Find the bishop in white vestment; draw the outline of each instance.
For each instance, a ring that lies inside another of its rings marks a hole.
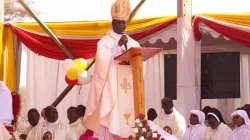
[[[45,121],[41,124],[38,125],[31,130],[28,135],[26,139],[27,140],[43,140],[45,137],[45,133],[50,133],[49,137],[53,138],[51,139],[54,140],[78,140],[78,138],[76,138],[76,136],[75,132],[71,129],[70,125],[58,120],[58,113],[55,107],[50,106],[45,108],[45,115],[47,119],[47,121]]]
[[[231,116],[233,117],[234,125],[235,123],[236,127],[233,131],[232,135],[230,136],[230,140],[250,140],[250,122],[247,114],[246,111],[242,110],[237,110],[233,112]]]
[[[94,71],[92,75],[92,80],[87,103],[85,115],[83,122],[83,125],[87,128],[93,131],[99,135],[100,140],[104,140],[105,139],[110,140],[118,138],[128,138],[132,133],[132,128],[134,124],[134,105],[133,92],[132,69],[130,65],[119,65],[122,63],[115,61],[114,58],[119,55],[128,49],[132,47],[140,47],[139,43],[134,40],[128,36],[124,33],[126,26],[130,13],[130,4],[128,0],[118,0],[113,4],[111,12],[113,20],[112,21],[112,27],[104,37],[98,42],[97,47],[96,59]]]
[[[190,126],[186,131],[184,135],[182,140],[204,140],[205,138],[204,139],[204,134],[206,130],[207,126],[206,128],[205,121],[205,115],[202,111],[196,110],[191,110],[190,113],[191,113],[190,120]]]
[[[184,118],[174,107],[173,101],[169,98],[165,97],[167,98],[163,98],[162,101],[161,100],[163,110],[160,115],[156,118],[154,122],[162,128],[168,127],[167,126],[171,128],[172,134],[173,135],[179,139],[177,140],[182,140],[182,138],[185,132],[186,128],[186,123]]]

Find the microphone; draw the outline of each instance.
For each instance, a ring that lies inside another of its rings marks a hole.
[[[125,48],[125,51],[127,51],[127,43],[124,44]],[[123,32],[122,35],[126,36],[126,32]]]

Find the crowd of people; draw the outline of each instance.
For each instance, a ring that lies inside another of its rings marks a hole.
[[[207,106],[202,109],[202,111],[198,110],[191,110],[190,113],[189,123],[187,125],[184,118],[174,107],[173,101],[169,98],[165,98],[161,100],[163,110],[159,116],[153,108],[149,109],[147,113],[148,119],[154,122],[161,127],[166,131],[171,134],[177,137],[178,140],[250,140],[250,104],[247,104],[242,107],[236,109],[231,115],[233,124],[226,124],[221,113],[218,109]]]
[[[250,140],[250,104],[247,104],[242,107],[236,109],[231,115],[232,119],[232,123],[226,124],[224,120],[222,115],[218,109],[207,106],[201,110],[191,110],[190,115],[189,122],[186,123],[184,117],[174,107],[173,101],[168,97],[162,99],[161,103],[162,105],[162,112],[158,113],[152,108],[149,109],[147,113],[147,119],[153,122],[170,134],[174,136],[179,140]],[[38,110],[34,108],[30,109],[27,114],[29,126],[19,125],[14,134],[15,139],[26,140],[37,140],[41,138],[46,138],[43,140],[49,140],[53,135],[53,139],[58,140],[77,140],[83,135],[86,130],[83,125],[82,122],[85,112],[86,107],[82,105],[78,105],[77,107],[70,106],[67,111],[68,123],[63,122],[59,118],[58,113],[56,108],[52,106],[48,106],[42,110],[40,115]],[[5,113],[1,113],[0,118],[0,133],[1,131],[0,140],[8,139],[9,140],[15,140],[4,127],[12,124],[13,114],[8,111]],[[11,97],[9,97],[10,92],[3,82],[0,82],[1,89],[0,92],[0,102],[7,102],[4,100],[11,100]],[[1,106],[1,112],[3,112],[10,109],[7,104]]]

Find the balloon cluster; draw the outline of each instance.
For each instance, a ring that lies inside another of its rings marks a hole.
[[[91,76],[88,71],[84,70],[87,68],[88,64],[88,63],[85,59],[79,58],[81,59],[76,59],[75,61],[70,59],[67,59],[63,61],[63,68],[66,72],[65,80],[67,84],[73,86],[77,84],[81,84],[84,85],[88,84],[91,80]]]

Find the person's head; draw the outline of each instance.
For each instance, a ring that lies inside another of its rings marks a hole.
[[[58,119],[58,112],[56,108],[52,106],[49,106],[45,108],[45,115],[47,119],[48,122],[53,123],[57,121]]]
[[[115,33],[120,34],[121,34],[125,31],[127,23],[128,18],[129,19],[131,11],[131,8],[129,0],[116,0],[116,1],[112,6],[111,10],[112,22],[112,27]]]
[[[210,106],[205,106],[202,110],[202,112],[206,115],[210,112],[211,108]]]
[[[78,119],[79,118],[78,113],[78,109],[75,107],[70,107],[67,111],[67,116],[69,120],[69,122],[70,124],[76,122]]]
[[[47,120],[45,114],[45,107],[41,112],[41,117],[45,120]]]
[[[40,115],[38,111],[34,108],[33,108],[29,110],[28,113],[28,121],[30,124],[30,125],[34,127],[35,126],[39,123]]]
[[[167,114],[171,114],[173,111],[174,104],[173,103],[172,99],[171,99],[167,97],[163,98],[161,101],[162,107],[165,113]]]
[[[190,118],[190,124],[193,125],[201,124],[202,125],[206,125],[204,124],[205,120],[205,115],[202,111],[196,110],[191,110],[190,113],[191,113]]]
[[[250,117],[250,104],[245,104],[247,105],[244,105],[243,109],[247,112],[249,119]]]
[[[83,117],[85,114],[86,107],[82,105],[78,105],[77,108],[79,117]]]
[[[156,117],[157,118],[158,115],[157,114],[155,109],[151,108],[150,108],[147,113],[148,120],[149,120],[153,121]]]
[[[247,114],[246,111],[242,110],[237,110],[233,112],[231,116],[232,116],[234,124],[238,127],[243,126],[241,125],[245,124],[245,122],[249,122],[249,119]]]
[[[112,20],[112,27],[115,33],[119,34],[123,34],[125,31],[127,24],[128,23],[124,20],[114,20],[116,19]]]
[[[209,126],[213,129],[215,129],[219,126],[221,122],[225,124],[225,123],[221,114],[219,110],[215,108],[211,108],[211,109],[207,116]]]
[[[243,107],[240,107],[235,110],[244,110]]]

